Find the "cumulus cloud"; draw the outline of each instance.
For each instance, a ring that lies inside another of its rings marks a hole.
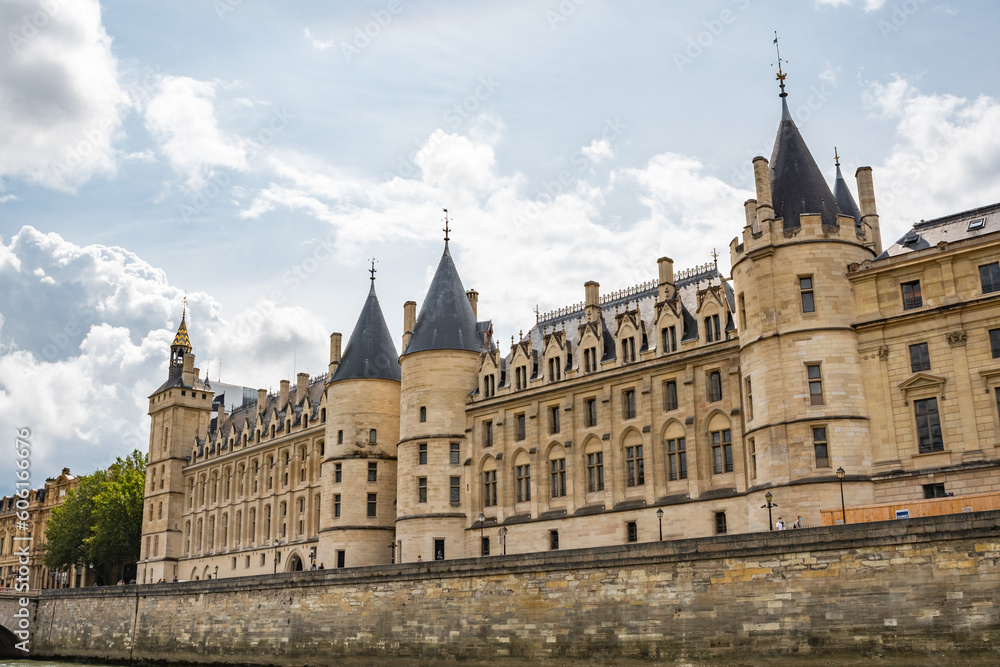
[[[1000,185],[995,177],[1000,169],[1000,100],[984,95],[972,100],[948,94],[925,94],[905,79],[897,78],[887,83],[871,83],[865,96],[865,103],[872,111],[895,124],[896,142],[887,158],[875,171],[877,199],[886,242],[894,240],[914,222],[1000,201]]]
[[[0,177],[14,177],[55,189],[72,190],[96,175],[114,173],[116,166],[114,142],[129,104],[128,97],[119,84],[117,62],[111,51],[111,41],[102,24],[100,3],[96,0],[80,0],[73,2],[44,2],[40,0],[5,0],[0,6],[0,26],[5,26],[4,57],[0,58],[0,124],[5,129],[0,135]]]
[[[220,129],[216,117],[214,100],[219,83],[167,75],[160,79],[158,89],[145,109],[145,125],[173,169],[193,188],[200,187],[211,174],[213,169],[221,167],[239,171],[245,170],[247,165],[246,142],[241,138],[229,135]]]
[[[124,249],[99,245],[77,246],[59,236],[24,227],[7,242],[0,241],[0,280],[6,287],[0,294],[0,430],[28,427],[34,432],[33,469],[37,475],[56,474],[65,464],[80,472],[92,470],[135,448],[145,451],[148,441],[147,395],[165,380],[169,346],[179,321],[182,290],[170,284],[163,272]],[[322,356],[326,332],[312,313],[280,304],[281,294],[273,294],[227,320],[221,306],[210,294],[188,294],[190,336],[203,371],[210,360],[226,359],[226,380],[267,387],[290,374],[292,357],[297,353],[300,368],[326,369]],[[10,461],[0,460],[0,478],[11,479]]]
[[[257,193],[242,214],[252,219],[279,209],[296,210],[333,225],[338,249],[349,256],[379,242],[433,241],[439,237],[437,221],[444,203],[458,220],[451,248],[461,271],[481,294],[480,311],[493,318],[498,332],[513,332],[532,323],[527,304],[553,309],[581,300],[585,281],[598,279],[608,291],[655,278],[656,257],[671,253],[682,268],[709,260],[713,246],[718,247],[742,227],[742,203],[749,195],[710,175],[699,161],[670,153],[654,157],[644,167],[597,173],[590,166],[613,155],[611,140],[599,139],[581,148],[572,168],[553,175],[541,193],[528,194],[526,178],[520,173],[499,173],[493,144],[481,137],[449,133],[439,129],[431,134],[405,170],[381,182],[345,175],[320,161],[289,153],[272,156],[273,183]],[[636,219],[620,220],[608,197],[638,199],[642,204]]]

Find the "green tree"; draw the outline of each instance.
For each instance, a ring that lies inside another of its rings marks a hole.
[[[94,498],[92,533],[88,540],[88,558],[104,572],[116,571],[120,573],[125,564],[137,562],[140,555],[146,460],[146,455],[135,449],[126,459],[119,457],[109,468],[100,492]]]
[[[103,470],[80,477],[79,485],[68,492],[65,501],[53,510],[47,522],[43,561],[48,568],[55,571],[66,570],[75,565],[83,565],[88,563],[88,543],[94,523],[95,498],[103,488],[107,475]]]

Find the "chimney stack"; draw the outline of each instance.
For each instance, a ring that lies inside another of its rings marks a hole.
[[[402,342],[402,348],[404,354],[405,352],[415,325],[416,313],[416,302],[412,301],[408,301],[404,303],[404,330]]]
[[[479,293],[473,289],[469,289],[466,293],[468,299],[473,310],[474,315],[478,318],[478,299]]]
[[[599,302],[600,298],[599,291],[599,283],[592,281],[585,282],[585,321],[590,322],[599,321],[600,307]]]
[[[187,387],[192,387],[196,376],[194,365],[195,355],[191,353],[186,353],[183,358],[182,375],[182,384]]]
[[[278,409],[279,411],[283,410],[287,406],[289,397],[289,390],[290,384],[289,380],[281,380],[280,383]]]
[[[305,372],[301,372],[297,374],[296,399],[296,404],[301,403],[306,395],[308,390],[309,380],[309,374]]]
[[[258,415],[263,413],[266,401],[267,395],[267,391],[264,389],[258,389],[258,392],[256,414]]]
[[[335,372],[341,360],[341,347],[342,337],[341,333],[335,332],[330,335],[330,360],[328,370],[328,377],[327,382],[332,381]]]
[[[867,166],[857,168],[856,175],[862,218],[861,222],[871,229],[873,245],[877,256],[883,251],[880,232],[879,219],[877,212],[872,171],[871,167]]]
[[[659,273],[659,293],[658,295],[659,301],[666,301],[673,298],[675,292],[674,287],[673,260],[668,257],[662,257],[657,260]]]
[[[757,201],[754,199],[749,199],[744,203],[746,223],[746,227],[750,228],[751,233],[756,233],[759,231],[757,223]]]
[[[755,187],[758,213],[757,218],[766,220],[770,219],[774,219],[771,185],[768,160],[763,157],[759,156],[754,158],[753,162]],[[767,209],[762,212],[761,209]]]

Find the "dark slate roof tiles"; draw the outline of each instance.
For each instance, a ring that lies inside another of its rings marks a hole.
[[[336,382],[351,379],[381,379],[399,382],[401,375],[397,352],[382,311],[372,282],[370,291],[343,355],[331,381]]]
[[[477,321],[448,248],[447,243],[441,259],[424,300],[404,355],[422,351],[451,349],[480,352],[482,347],[477,329]]]

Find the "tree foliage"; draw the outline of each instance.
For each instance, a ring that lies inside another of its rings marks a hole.
[[[126,458],[119,457],[106,471],[98,471],[81,477],[79,485],[68,493],[64,502],[53,510],[47,522],[44,562],[52,570],[65,570],[74,565],[92,565],[106,575],[115,569],[139,559],[145,479],[146,456],[136,449]]]

